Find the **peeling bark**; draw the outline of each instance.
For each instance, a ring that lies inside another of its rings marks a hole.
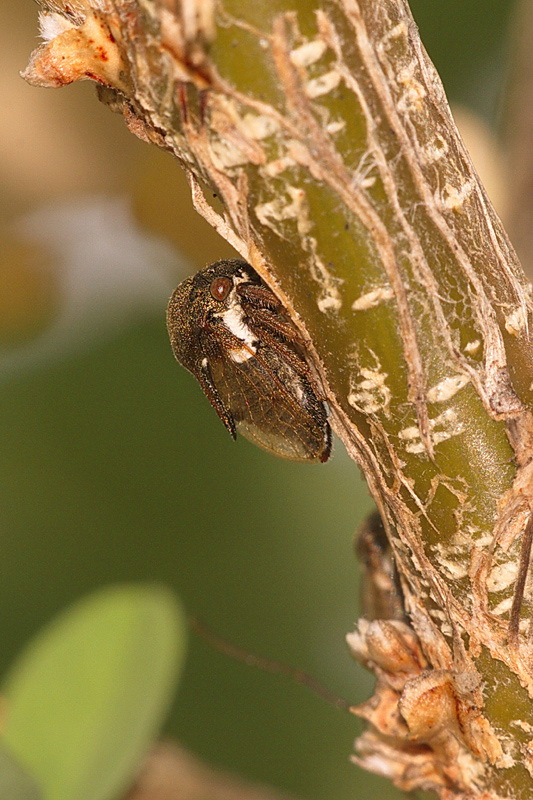
[[[357,711],[372,724],[358,743],[358,763],[391,778],[401,789],[430,788],[442,798],[527,798],[533,791],[531,596],[528,574],[532,518],[531,410],[533,379],[531,290],[457,134],[440,81],[422,46],[405,0],[327,0],[255,4],[229,0],[79,0],[44,5],[58,22],[49,41],[35,52],[24,77],[39,85],[61,85],[84,77],[97,81],[102,99],[122,114],[136,135],[173,152],[188,173],[194,206],[265,279],[287,307],[310,344],[314,367],[330,406],[333,426],[364,472],[382,518],[397,569],[406,619],[363,621],[349,642],[355,656],[377,673],[376,696]]]

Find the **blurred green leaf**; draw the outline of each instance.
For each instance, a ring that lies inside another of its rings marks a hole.
[[[42,800],[43,795],[35,782],[14,757],[6,748],[0,745],[0,798],[3,800]]]
[[[36,637],[13,667],[4,685],[4,694],[7,701],[6,742],[15,755],[35,776],[43,788],[46,800],[109,800],[125,790],[135,775],[141,759],[156,736],[172,699],[185,649],[185,623],[175,597],[163,587],[126,585],[108,588],[83,599],[61,615]]]

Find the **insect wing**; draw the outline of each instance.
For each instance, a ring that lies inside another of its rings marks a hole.
[[[271,351],[258,351],[257,355],[238,363],[228,358],[212,363],[212,378],[223,404],[230,410],[238,432],[263,449],[278,456],[297,461],[326,460],[330,452],[329,430],[323,405],[318,402],[306,380]],[[310,408],[306,408],[302,401],[309,400]]]

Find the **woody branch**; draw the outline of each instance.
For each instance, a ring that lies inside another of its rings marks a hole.
[[[402,788],[432,788],[443,797],[519,797],[532,788],[533,740],[529,722],[533,677],[528,619],[532,611],[526,579],[531,526],[531,411],[533,372],[529,286],[456,131],[440,82],[421,44],[405,0],[300,0],[274,12],[265,4],[206,0],[66,0],[46,3],[49,41],[34,53],[24,77],[38,85],[61,85],[84,77],[97,81],[101,99],[123,114],[133,133],[173,152],[188,174],[194,206],[255,268],[284,302],[306,338],[338,435],[363,470],[382,517],[399,572],[407,620],[364,622],[350,641],[355,655],[376,671],[378,682],[374,703],[358,710],[371,724],[359,744],[359,763],[388,775]]]

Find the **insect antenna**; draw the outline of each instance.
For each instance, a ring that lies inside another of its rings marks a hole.
[[[266,658],[249,652],[222,638],[208,626],[198,616],[192,615],[189,618],[191,629],[212,647],[219,652],[232,659],[263,671],[273,674],[280,674],[303,686],[335,707],[347,713],[353,713],[354,704],[334,694],[308,673],[279,661]]]

